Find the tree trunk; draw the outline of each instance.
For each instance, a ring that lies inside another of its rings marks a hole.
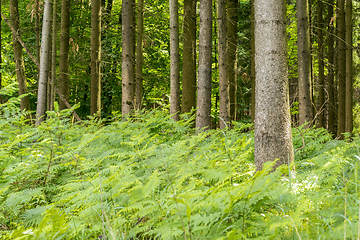
[[[211,125],[211,80],[212,58],[212,0],[200,0],[200,19],[199,42],[199,65],[198,88],[197,102],[196,125],[197,131],[203,131],[209,129]]]
[[[346,96],[346,49],[345,40],[346,42],[345,35],[345,14],[344,10],[345,0],[337,0],[337,8],[339,12],[337,18],[338,36],[338,70],[339,68],[338,77],[338,124],[337,135],[343,137],[342,135],[345,131],[345,119],[346,113],[345,109],[346,105],[345,103],[346,99],[345,94]]]
[[[319,73],[318,78],[318,102],[317,111],[319,111],[318,120],[318,127],[322,128],[325,127],[325,117],[324,106],[323,106],[325,101],[324,90],[325,87],[324,82],[324,53],[323,32],[323,4],[321,0],[317,0],[317,26],[318,48],[318,69]]]
[[[220,105],[219,109],[220,109],[219,113],[220,121],[220,129],[224,129],[230,122],[230,112],[229,89],[229,82],[227,69],[226,54],[227,31],[226,20],[226,4],[225,0],[218,0],[217,4],[218,36],[218,41],[219,63],[219,89]]]
[[[40,62],[40,9],[39,0],[35,0],[35,25],[36,43],[37,57],[37,61]]]
[[[328,53],[328,76],[327,74],[329,100],[328,105],[328,130],[334,135],[336,135],[336,103],[335,99],[334,70],[335,70],[334,65],[334,29],[334,0],[328,0],[327,8],[328,10],[327,22],[328,24],[328,35],[327,39]]]
[[[68,102],[69,100],[69,36],[70,14],[70,0],[62,0],[61,5],[61,32],[60,51],[59,82],[59,89],[61,93]],[[67,109],[67,106],[61,100],[59,104],[60,109]]]
[[[52,38],[52,42],[51,46],[52,50],[51,69],[51,75],[50,82],[48,85],[48,95],[47,102],[48,102],[47,106],[48,106],[47,110],[49,111],[53,111],[54,109],[55,93],[56,73],[56,60],[57,50],[56,46],[57,34],[57,26],[56,28],[57,22],[57,0],[54,0],[53,5],[53,11]]]
[[[346,25],[346,111],[345,128],[345,132],[352,133],[353,129],[353,42],[352,37],[353,39],[352,12],[352,0],[346,0],[346,21],[345,19]]]
[[[180,105],[180,79],[179,64],[180,60],[179,53],[179,32],[178,9],[178,0],[170,0],[170,86],[170,113],[175,121],[179,121]]]
[[[91,24],[91,83],[91,106],[90,110],[92,115],[97,115],[99,118],[101,115],[101,78],[100,74],[101,52],[101,0],[92,0],[91,11],[92,11]]]
[[[25,74],[25,68],[23,58],[22,47],[19,41],[16,36],[16,35],[13,34],[13,39],[14,57],[16,70],[17,82],[18,80],[19,96],[20,96],[27,93],[28,92],[27,88],[27,84]],[[10,7],[11,23],[15,31],[16,31],[18,35],[20,31],[20,21],[18,9],[18,1],[16,0],[10,0]],[[28,96],[21,98],[21,100],[20,107],[22,111],[25,110],[30,110],[30,106],[29,97]]]
[[[46,94],[49,72],[49,51],[51,41],[50,36],[52,20],[51,18],[52,14],[52,0],[45,0],[44,5],[43,23],[42,30],[41,50],[40,55],[41,53],[40,64],[40,70],[38,88],[37,106],[36,115],[36,121],[35,126],[39,126],[44,119],[45,115],[46,107]]]
[[[297,27],[297,31],[298,40],[297,38],[298,52],[298,71],[299,93],[299,117],[300,125],[311,122],[313,118],[312,104],[311,93],[311,66],[310,43],[309,18],[308,0],[297,0],[297,20],[298,18]]]
[[[137,25],[137,44],[136,49],[137,47],[136,54],[136,78],[135,95],[136,99],[135,100],[135,109],[140,110],[141,110],[142,106],[142,101],[143,81],[143,77],[142,73],[143,69],[143,42],[144,20],[144,0],[138,0]]]
[[[187,113],[196,108],[196,4],[197,0],[184,0],[184,7],[183,30],[183,69],[182,92],[182,112]]]
[[[133,51],[132,35],[133,21],[132,12],[133,5],[132,7],[133,0],[123,0],[122,5],[122,112],[123,118],[126,118],[126,115],[130,114],[133,108],[134,100],[134,74]]]
[[[255,137],[255,162],[257,170],[261,170],[265,162],[279,159],[276,166],[289,163],[294,160],[291,128],[288,90],[287,65],[286,20],[285,22],[286,5],[284,0],[255,0],[255,57],[256,79]]]
[[[238,0],[227,0],[228,17],[227,18],[227,59],[227,71],[229,86],[230,113],[230,121],[236,121],[236,103],[237,81],[237,63],[236,58],[237,54],[237,42],[238,40],[237,35],[238,29],[237,25],[238,21]]]
[[[255,0],[250,0],[252,1],[251,10],[251,120],[253,124],[255,121],[255,87],[256,89],[255,82],[256,84],[255,77],[255,27],[254,10],[254,6]]]

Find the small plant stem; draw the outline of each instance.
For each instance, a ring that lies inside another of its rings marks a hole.
[[[345,177],[345,168],[343,171],[343,178],[345,190],[345,199],[344,214],[345,217],[344,222],[344,240],[346,240],[346,223],[347,219],[346,221],[347,215],[347,186],[346,182],[347,184],[347,179]]]
[[[295,224],[291,216],[289,214],[288,216],[290,219],[293,225],[293,227],[294,227],[296,232],[299,239],[301,240],[301,237]]]
[[[103,199],[103,193],[101,181],[101,173],[98,167],[99,175],[100,185],[101,195],[101,199],[102,215],[102,224],[103,232],[103,236],[104,240],[106,238],[105,231],[105,227],[104,214]]]

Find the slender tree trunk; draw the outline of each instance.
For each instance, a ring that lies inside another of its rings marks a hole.
[[[56,61],[57,49],[56,45],[57,35],[57,26],[56,28],[57,22],[57,0],[53,0],[53,11],[52,38],[52,42],[51,46],[52,50],[51,69],[51,75],[50,82],[48,85],[48,102],[47,107],[48,105],[48,111],[53,111],[54,109],[55,93],[56,73]]]
[[[91,106],[90,110],[92,115],[97,115],[99,118],[101,115],[101,78],[100,74],[101,52],[101,0],[92,0],[91,11],[92,11],[91,24],[91,83]]]
[[[255,82],[256,84],[255,75],[255,29],[254,9],[254,6],[255,0],[250,0],[252,1],[251,10],[251,90],[252,88],[251,95],[251,120],[253,124],[255,121],[255,105],[256,107],[255,100],[255,88],[256,90]]]
[[[338,33],[338,66],[339,70],[338,77],[339,75],[338,82],[338,124],[337,135],[340,136],[345,132],[346,103],[345,104],[346,98],[346,49],[345,40],[346,42],[345,35],[345,13],[344,9],[345,5],[345,0],[337,0],[337,7],[339,11],[337,19]]]
[[[16,71],[17,81],[18,81],[19,95],[20,96],[27,93],[28,92],[27,88],[27,84],[25,74],[25,68],[23,58],[22,48],[21,44],[17,38],[13,33],[13,41],[14,55]],[[20,31],[20,21],[18,9],[18,1],[16,0],[10,0],[10,6],[11,24],[18,35]],[[28,96],[21,98],[21,100],[20,107],[22,111],[25,110],[30,110],[30,106],[29,97]]]
[[[122,5],[122,114],[124,119],[128,114],[130,114],[133,108],[134,100],[134,75],[133,50],[132,35],[133,21],[132,12],[133,4],[132,6],[133,0],[123,0]]]
[[[199,44],[199,65],[198,88],[197,103],[196,124],[197,131],[201,131],[209,129],[211,125],[211,79],[212,57],[212,0],[200,0],[200,21]]]
[[[42,30],[41,50],[40,55],[41,53],[40,64],[40,70],[38,88],[37,106],[36,115],[36,126],[39,126],[44,119],[45,115],[46,107],[46,94],[49,72],[49,53],[51,40],[50,38],[52,19],[51,20],[52,12],[52,0],[45,0],[44,5],[43,23]]]
[[[325,117],[324,106],[323,106],[325,101],[324,90],[325,87],[324,82],[324,51],[323,30],[323,5],[322,0],[318,0],[317,3],[317,26],[318,48],[318,69],[319,73],[318,78],[318,107],[317,111],[320,111],[318,117],[318,123],[319,123],[318,127],[325,127]]]
[[[328,36],[327,40],[328,54],[328,76],[327,74],[329,100],[328,105],[328,130],[334,135],[336,135],[336,121],[335,117],[336,111],[335,90],[334,81],[334,69],[335,71],[334,64],[334,11],[333,13],[334,7],[334,0],[328,0],[327,8],[328,10],[327,22],[328,24]]]
[[[230,112],[230,121],[236,121],[236,103],[237,81],[237,63],[236,58],[237,54],[237,42],[238,40],[237,35],[238,29],[237,25],[238,21],[238,0],[227,0],[228,17],[227,26],[227,67],[229,87]]]
[[[37,57],[37,61],[40,62],[40,9],[39,0],[35,0],[35,25],[36,43]]]
[[[182,112],[185,113],[192,111],[190,110],[196,108],[196,4],[197,0],[184,0],[184,7],[183,30],[183,69],[182,92]]]
[[[255,137],[255,151],[254,153],[257,170],[261,170],[265,162],[279,159],[276,165],[291,163],[294,159],[291,128],[288,90],[287,65],[286,20],[285,22],[286,5],[284,0],[255,0],[255,57],[256,79]]]
[[[227,73],[228,67],[227,69],[226,54],[227,33],[226,18],[226,4],[225,0],[217,0],[218,32],[218,38],[219,66],[219,81],[220,105],[219,109],[220,109],[219,113],[220,119],[220,129],[224,129],[230,122],[230,109],[229,92],[228,71]]]
[[[170,0],[170,86],[170,113],[175,121],[179,121],[180,105],[180,79],[179,64],[180,60],[179,53],[179,31],[178,8],[178,0]]]
[[[298,70],[299,92],[299,117],[300,125],[311,122],[313,118],[312,104],[311,93],[311,66],[310,43],[309,18],[308,0],[297,0],[297,17],[298,21],[297,26],[298,32],[297,34],[298,38],[297,42],[298,48]]]
[[[59,89],[61,93],[68,102],[69,100],[69,38],[70,16],[70,0],[62,0],[61,5],[61,33],[60,50],[59,83]],[[60,109],[67,109],[67,106],[61,100],[59,104]]]
[[[353,43],[352,36],[353,38],[352,13],[353,9],[352,4],[352,0],[346,0],[346,21],[345,19],[346,25],[346,102],[346,112],[345,127],[345,131],[352,134],[353,128]]]
[[[144,20],[144,0],[138,0],[137,24],[137,44],[136,49],[137,47],[136,54],[136,78],[135,95],[136,99],[135,100],[135,107],[137,110],[141,110],[142,106],[142,101],[143,81],[143,77],[142,73],[143,69],[143,42]]]

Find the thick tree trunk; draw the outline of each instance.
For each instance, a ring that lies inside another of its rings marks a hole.
[[[318,0],[317,3],[317,27],[318,49],[318,73],[319,71],[318,80],[318,100],[317,111],[320,111],[318,117],[318,127],[325,127],[325,115],[324,106],[323,106],[325,101],[324,90],[325,87],[324,82],[324,51],[323,30],[323,5],[322,1]]]
[[[344,13],[345,1],[343,0],[338,0],[337,3],[338,15],[337,19],[338,35],[338,70],[339,68],[338,77],[338,124],[337,135],[343,137],[342,135],[345,131],[346,103],[345,104],[346,98],[346,49],[345,40],[346,42],[345,35],[345,11]]]
[[[254,10],[254,6],[255,0],[250,0],[252,1],[251,10],[251,91],[251,120],[253,124],[255,121],[255,105],[256,107],[255,100],[255,87],[256,89],[255,83],[256,85],[255,76],[255,27]]]
[[[179,121],[180,105],[180,77],[179,64],[180,60],[179,53],[179,31],[178,8],[178,0],[170,0],[170,86],[170,113],[175,121]]]
[[[100,74],[101,52],[101,0],[92,0],[91,11],[92,11],[91,24],[91,101],[90,114],[93,115],[101,116],[101,78]]]
[[[197,102],[196,125],[197,131],[201,131],[209,129],[211,125],[211,80],[212,58],[212,0],[200,0],[200,21],[199,44],[199,65],[198,88]]]
[[[336,116],[335,118],[336,110],[335,92],[334,79],[334,69],[335,71],[334,64],[334,18],[334,0],[328,0],[327,8],[328,12],[327,18],[328,28],[327,44],[328,50],[328,55],[327,57],[329,62],[328,65],[328,74],[327,76],[329,100],[328,103],[328,130],[334,135],[336,135]]]
[[[135,100],[135,109],[140,110],[141,110],[142,106],[142,101],[143,81],[143,77],[142,73],[143,69],[143,42],[144,20],[144,0],[138,0],[137,24],[137,44],[136,49],[137,47],[136,54],[136,78],[135,95],[136,99]]]
[[[133,5],[132,7],[133,0],[123,0],[122,5],[122,112],[123,118],[126,118],[126,115],[130,114],[134,106],[134,75],[133,48],[132,37],[133,19],[132,15],[133,11],[132,12]]]
[[[70,0],[62,0],[61,5],[61,33],[60,50],[59,83],[59,89],[61,93],[68,102],[69,100],[69,36],[70,14]],[[59,104],[60,109],[67,109],[67,106],[61,100]]]
[[[19,96],[20,96],[27,93],[28,92],[27,88],[27,84],[25,74],[25,68],[23,58],[22,48],[21,44],[14,33],[13,34],[13,39],[14,57],[16,70],[17,82],[18,80]],[[18,9],[18,1],[16,0],[10,0],[10,6],[11,24],[16,32],[18,35],[20,31],[20,21]],[[21,99],[20,107],[22,111],[25,110],[30,110],[30,106],[29,97],[27,96]]]
[[[52,19],[51,20],[52,12],[52,0],[45,0],[44,6],[43,23],[42,30],[41,49],[40,56],[41,54],[40,63],[40,70],[38,86],[37,108],[36,113],[36,121],[35,126],[39,126],[44,119],[45,115],[46,107],[46,98],[47,94],[46,93],[49,74],[49,56],[50,44],[51,40],[50,38]]]
[[[353,8],[352,5],[352,0],[346,0],[346,21],[345,19],[346,25],[346,111],[345,128],[345,132],[352,133],[353,129],[353,43],[352,36],[353,38],[352,13]]]
[[[51,51],[52,55],[51,60],[51,77],[48,85],[47,92],[47,110],[49,111],[53,111],[54,109],[55,93],[56,73],[56,56],[57,50],[56,46],[57,34],[57,26],[56,28],[57,22],[57,0],[54,0],[53,5],[53,11],[52,32],[52,36]]]
[[[196,108],[196,4],[197,0],[184,0],[184,7],[183,30],[183,69],[182,92],[182,112],[185,113],[190,112],[191,110]]]
[[[297,34],[298,38],[297,42],[298,48],[298,71],[299,93],[299,117],[300,125],[311,122],[313,118],[312,102],[311,93],[311,66],[310,43],[309,18],[308,0],[297,0],[297,20],[298,18],[297,27]]]
[[[226,49],[227,37],[226,14],[226,4],[225,0],[218,0],[217,4],[218,36],[218,41],[219,63],[219,91],[220,105],[219,109],[220,125],[220,129],[224,129],[230,122],[230,110],[229,91],[228,72],[226,55],[227,47]]]
[[[237,35],[238,29],[237,25],[238,21],[238,0],[227,0],[227,7],[228,11],[227,24],[227,71],[229,86],[230,113],[230,121],[236,121],[236,103],[237,81],[237,63],[236,58],[237,54],[237,42],[238,40]]]
[[[255,57],[256,79],[256,97],[255,120],[255,162],[257,170],[261,170],[265,162],[279,159],[276,165],[291,163],[294,159],[290,121],[289,98],[288,94],[287,63],[286,24],[285,18],[286,8],[285,1],[281,0],[255,0]]]

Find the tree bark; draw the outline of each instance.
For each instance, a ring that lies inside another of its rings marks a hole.
[[[122,115],[124,119],[129,114],[130,114],[134,106],[134,73],[133,52],[132,34],[133,22],[132,12],[132,7],[133,0],[123,0],[122,5]]]
[[[338,124],[337,135],[343,138],[343,134],[345,131],[346,103],[346,96],[345,98],[346,92],[346,60],[345,29],[345,13],[344,9],[345,5],[345,0],[338,0],[337,3],[338,15],[337,19],[338,33],[338,71]]]
[[[199,42],[199,66],[198,87],[197,104],[196,123],[196,127],[197,131],[203,131],[209,129],[211,125],[211,80],[212,58],[212,0],[200,0],[200,19]]]
[[[37,61],[40,62],[40,9],[39,0],[35,0],[35,25],[36,43],[37,57]]]
[[[226,128],[230,122],[230,111],[229,90],[229,84],[227,62],[227,55],[226,53],[227,49],[226,45],[227,41],[227,37],[226,14],[226,4],[225,0],[218,0],[217,4],[218,38],[219,67],[219,92],[220,104],[219,109],[220,125],[220,129]]]
[[[255,57],[256,79],[256,97],[255,120],[255,162],[257,170],[261,170],[265,162],[279,159],[276,165],[276,167],[282,164],[289,163],[294,160],[291,128],[288,90],[287,65],[286,20],[285,22],[286,5],[284,0],[255,0]]]
[[[92,0],[91,11],[92,11],[91,24],[91,83],[91,101],[90,114],[93,115],[101,116],[101,78],[100,74],[101,54],[101,0]]]
[[[27,83],[25,75],[25,68],[23,58],[22,47],[16,35],[19,34],[20,30],[20,21],[18,9],[18,1],[16,0],[10,0],[10,6],[11,24],[15,30],[16,34],[13,32],[13,39],[14,57],[16,70],[17,82],[18,80],[19,96],[20,96],[24,94],[27,94],[28,90],[27,89]],[[30,110],[30,106],[29,97],[28,96],[21,98],[21,100],[20,107],[22,111],[25,110]]]
[[[237,54],[237,43],[238,39],[237,37],[238,29],[237,25],[238,21],[238,0],[227,0],[228,17],[227,18],[227,59],[227,71],[229,86],[230,113],[230,121],[236,121],[236,103],[237,81],[237,62],[236,58]]]
[[[52,0],[45,0],[44,5],[43,23],[42,30],[41,49],[40,56],[41,54],[40,63],[40,70],[38,88],[37,106],[36,115],[36,121],[35,125],[38,127],[45,118],[46,104],[46,98],[47,94],[46,94],[49,72],[49,51],[51,41],[50,36],[52,20],[51,18],[52,14]]]
[[[323,30],[323,5],[322,0],[318,0],[317,3],[317,27],[318,49],[318,69],[319,73],[318,78],[318,100],[317,111],[320,111],[318,117],[318,127],[323,128],[325,127],[325,115],[324,106],[323,106],[325,101],[324,88],[325,88],[324,81],[324,51]]]
[[[251,56],[251,120],[253,124],[255,121],[255,105],[256,107],[255,100],[255,87],[256,89],[255,82],[256,84],[255,77],[255,27],[254,10],[254,6],[255,0],[250,0],[252,1],[251,10]]]
[[[299,94],[299,117],[300,125],[311,122],[313,118],[312,104],[311,91],[311,65],[310,44],[309,15],[308,0],[297,0],[297,20],[298,18],[297,27],[297,34],[298,38],[297,42],[298,48],[298,72]]]
[[[346,106],[345,132],[352,133],[353,129],[353,42],[352,37],[353,39],[352,12],[353,9],[352,4],[352,0],[346,0],[346,21],[345,19],[346,25],[346,100],[345,98]]]
[[[178,8],[178,0],[170,0],[170,86],[170,113],[175,121],[179,121],[180,105],[180,77],[179,64],[180,60],[179,53],[179,31]]]
[[[328,30],[327,43],[328,51],[328,55],[327,57],[329,62],[328,65],[328,74],[327,76],[329,100],[328,103],[328,130],[334,135],[336,135],[336,116],[335,118],[336,110],[335,92],[334,79],[334,70],[335,72],[334,63],[334,16],[334,0],[328,0],[327,9],[328,14],[327,16]]]
[[[137,24],[137,44],[136,49],[136,76],[135,97],[135,109],[140,110],[141,110],[142,106],[142,102],[143,80],[143,72],[142,74],[143,68],[143,42],[144,20],[144,0],[138,0]]]
[[[53,0],[53,11],[52,32],[52,36],[51,51],[52,55],[51,62],[51,76],[50,81],[48,85],[47,96],[48,94],[47,101],[47,110],[49,111],[53,111],[54,109],[55,93],[56,73],[56,61],[57,49],[56,45],[57,35],[57,26],[56,28],[57,22],[57,0]]]
[[[187,113],[196,108],[196,4],[197,0],[184,0],[184,7],[183,30],[183,69],[182,92],[182,113]]]
[[[69,38],[70,16],[70,0],[62,0],[61,5],[61,33],[60,50],[59,83],[59,89],[61,93],[68,102],[69,100]],[[60,100],[59,106],[61,110],[68,107]]]

